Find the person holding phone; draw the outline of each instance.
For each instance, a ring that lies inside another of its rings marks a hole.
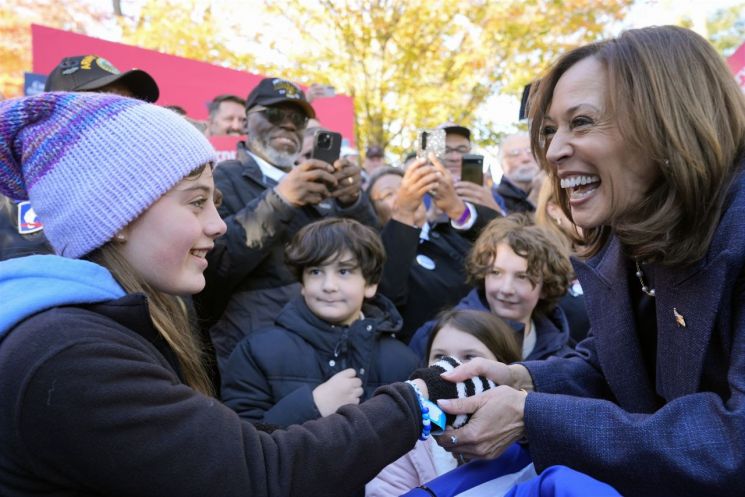
[[[210,263],[205,290],[195,298],[198,313],[209,330],[220,368],[239,341],[256,329],[271,325],[283,306],[299,293],[299,286],[284,262],[284,245],[303,226],[313,221],[331,216],[349,217],[371,226],[377,226],[377,219],[367,198],[360,194],[360,168],[343,158],[331,164],[317,159],[302,159],[295,165],[301,151],[304,130],[315,113],[301,89],[287,80],[270,77],[262,80],[248,95],[246,107],[248,139],[238,144],[238,160],[222,162],[215,170],[215,184],[224,196],[219,211],[227,225],[227,234],[216,242],[216,247],[209,257]]]
[[[463,199],[474,204],[481,205],[498,212],[504,214],[504,203],[498,196],[494,196],[488,187],[483,185],[483,175],[481,181],[477,182],[472,181],[473,175],[467,179],[463,177],[463,167],[472,168],[473,164],[464,165],[464,157],[473,160],[470,128],[450,122],[437,127],[446,131],[444,152],[440,158],[442,164],[452,177],[456,193]]]
[[[499,215],[496,211],[463,200],[457,193],[451,174],[437,158],[432,157],[430,161],[424,158],[417,159],[404,171],[390,167],[379,170],[372,177],[367,191],[383,226],[381,235],[388,255],[380,284],[380,292],[394,302],[405,321],[399,337],[407,344],[413,332],[425,322],[433,318],[438,312],[455,304],[470,291],[464,268],[465,258],[482,228]],[[431,205],[443,214],[428,221],[423,197],[433,193]]]
[[[56,255],[30,255],[0,262],[0,399],[0,496],[54,495],[59,497],[144,496],[351,496],[385,466],[411,449],[418,438],[428,439],[434,425],[445,425],[426,402],[457,395],[476,379],[458,387],[441,379],[437,371],[418,370],[410,381],[384,386],[361,405],[345,406],[324,418],[285,430],[247,423],[213,396],[192,324],[182,299],[205,286],[206,255],[227,227],[216,210],[213,171],[215,152],[205,137],[182,117],[162,107],[118,95],[69,92],[50,92],[0,102],[0,193],[15,200],[32,200]]]

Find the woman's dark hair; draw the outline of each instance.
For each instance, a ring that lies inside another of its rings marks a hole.
[[[386,215],[390,216],[390,213],[383,212],[387,209],[381,209],[380,202],[383,199],[379,197],[373,197],[374,191],[374,187],[381,178],[392,175],[403,177],[405,173],[401,169],[390,166],[384,166],[377,169],[370,177],[367,187],[366,192],[376,214],[382,223],[387,222]],[[387,193],[389,196],[391,193]]]
[[[377,284],[380,280],[386,256],[382,242],[377,232],[355,220],[343,218],[328,218],[306,225],[295,235],[285,251],[286,262],[298,280],[302,282],[302,275],[305,268],[327,264],[336,261],[346,250],[351,253],[360,269],[367,284]]]
[[[442,328],[448,325],[473,336],[485,345],[490,352],[502,363],[511,363],[523,359],[515,335],[515,331],[501,318],[488,312],[469,309],[451,309],[441,312],[438,316],[428,340],[426,350],[426,361],[432,352],[432,345],[436,336]]]
[[[396,175],[402,177],[404,176],[404,172],[402,169],[391,166],[384,166],[379,168],[373,172],[368,181],[368,184],[366,190],[370,195],[374,186],[377,181],[381,178],[388,175]]]
[[[621,216],[616,211],[613,225],[583,230],[588,256],[599,253],[613,230],[631,256],[667,264],[692,263],[705,255],[718,223],[727,193],[745,148],[745,98],[723,59],[705,39],[688,29],[672,26],[627,30],[617,38],[580,47],[563,55],[532,88],[529,109],[531,145],[534,154],[553,182],[559,204],[571,220],[567,192],[560,188],[559,180],[546,156],[549,143],[543,135],[543,124],[552,102],[554,90],[560,78],[579,61],[593,56],[607,70],[607,88],[606,117],[614,122],[630,150],[644,155],[659,172],[659,178],[636,209]]]

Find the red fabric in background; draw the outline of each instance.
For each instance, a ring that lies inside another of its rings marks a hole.
[[[734,75],[740,87],[745,91],[745,42],[727,59],[727,62],[731,71]]]
[[[160,89],[160,96],[157,103],[161,105],[178,105],[184,108],[190,117],[202,120],[207,118],[207,103],[218,94],[233,93],[245,99],[251,89],[265,76],[217,66],[208,63],[160,53],[155,51],[108,41],[38,25],[32,25],[33,73],[48,74],[64,57],[94,54],[106,59],[123,72],[133,68],[143,69],[155,79]],[[331,98],[318,99],[312,103],[318,118],[325,127],[341,133],[354,146],[354,109],[351,97],[338,95]],[[277,73],[269,76],[282,76]]]

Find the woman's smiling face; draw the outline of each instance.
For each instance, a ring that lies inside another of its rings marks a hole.
[[[612,225],[619,216],[626,214],[639,205],[656,178],[658,173],[651,160],[644,158],[641,151],[633,151],[621,135],[620,131],[607,109],[608,76],[605,67],[593,56],[581,60],[568,69],[557,82],[549,109],[542,125],[542,134],[546,140],[546,158],[560,179],[561,187],[566,191],[574,223],[585,229],[606,225]]]

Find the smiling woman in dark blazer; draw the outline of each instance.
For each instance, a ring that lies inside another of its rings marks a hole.
[[[488,401],[453,402],[445,409],[454,412],[479,408],[467,426],[445,435],[457,435],[456,450],[467,456],[494,456],[525,435],[537,470],[563,464],[612,485],[625,496],[656,495],[742,495],[745,470],[745,310],[745,180],[741,158],[745,147],[745,100],[722,58],[703,38],[689,30],[668,26],[626,31],[618,38],[578,48],[561,57],[542,79],[531,101],[532,150],[550,176],[565,214],[584,231],[589,260],[575,266],[586,296],[591,328],[590,336],[578,345],[574,357],[511,366],[475,360],[461,367],[451,379],[478,371],[512,387],[487,392]]]

